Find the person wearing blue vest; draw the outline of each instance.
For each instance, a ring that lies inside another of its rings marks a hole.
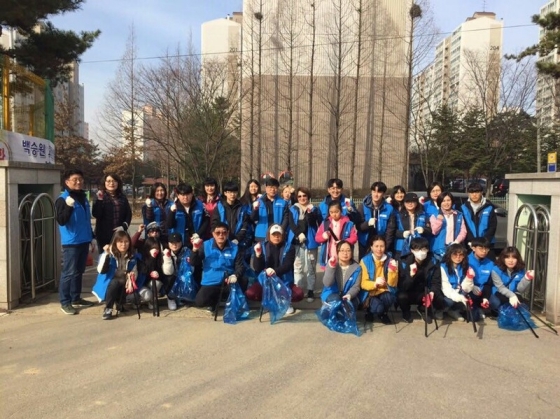
[[[221,288],[223,280],[227,284],[238,283],[244,292],[247,287],[247,283],[243,276],[244,272],[243,255],[239,250],[239,246],[228,239],[229,235],[229,227],[226,223],[219,222],[214,225],[212,229],[212,238],[203,242],[200,238],[193,239],[193,249],[189,264],[195,267],[202,267],[202,277],[201,286],[195,298],[195,306],[200,307],[207,307],[209,311],[213,311],[219,302]],[[223,291],[225,296],[230,290],[226,286]]]
[[[472,309],[473,321],[478,321],[485,318],[484,310],[489,309],[489,301],[492,290],[492,280],[491,275],[495,265],[494,262],[487,257],[490,250],[490,244],[487,238],[483,237],[476,237],[470,243],[472,251],[468,257],[469,266],[472,270],[470,276],[469,273],[461,285],[462,290],[466,293],[468,298],[472,301]]]
[[[345,240],[342,240],[337,243],[337,257],[331,257],[328,261],[323,280],[323,289],[321,295],[322,302],[327,303],[332,301],[344,299],[351,302],[355,308],[359,305],[360,280],[362,269],[360,265],[353,258],[353,246]]]
[[[467,276],[473,274],[469,272],[469,268],[466,248],[462,244],[454,243],[447,247],[440,266],[441,274],[441,292],[443,296],[448,316],[455,320],[461,321],[465,320],[464,314],[468,301],[461,288],[461,283]]]
[[[343,212],[339,201],[331,201],[329,204],[329,215],[320,226],[315,236],[315,240],[320,244],[319,262],[321,267],[325,267],[327,262],[332,256],[336,256],[336,244],[341,240],[345,240],[354,245],[358,239],[357,231],[354,224],[348,217],[342,215]]]
[[[77,169],[70,169],[63,174],[64,189],[60,196],[55,202],[55,212],[60,234],[62,247],[62,270],[59,285],[59,296],[62,313],[70,315],[77,314],[76,307],[88,307],[94,304],[81,298],[82,284],[82,279],[86,266],[87,257],[93,238],[90,207],[85,193],[82,189],[84,183],[83,172]]]
[[[329,204],[334,201],[339,202],[342,209],[342,215],[347,217],[357,226],[361,221],[360,216],[352,199],[348,198],[342,193],[343,187],[343,180],[336,178],[331,178],[327,184],[327,190],[328,194],[319,205],[319,207],[323,220],[327,219],[329,216]]]
[[[410,242],[415,238],[424,237],[428,237],[431,233],[429,221],[420,204],[418,196],[414,193],[408,193],[404,196],[404,208],[400,212],[396,213],[396,236],[394,257],[398,259],[410,254]]]
[[[428,197],[423,204],[424,210],[429,219],[432,215],[436,216],[438,215],[440,206],[438,199],[441,194],[442,194],[443,190],[443,186],[440,182],[436,181],[430,184],[427,189],[427,193]]]
[[[310,189],[303,187],[298,187],[296,193],[297,203],[290,208],[289,227],[293,237],[292,244],[295,248],[294,277],[294,283],[301,288],[305,272],[307,289],[307,302],[313,302],[314,298],[314,290],[316,278],[316,269],[318,249],[319,245],[315,239],[316,232],[322,221],[320,211],[310,203]]]
[[[449,192],[444,192],[438,196],[438,210],[436,214],[431,214],[429,220],[430,225],[432,232],[432,237],[430,242],[431,250],[437,257],[441,258],[445,253],[447,247],[452,244],[462,243],[466,239],[467,232],[463,214],[459,211],[453,210],[453,195]]]
[[[176,232],[182,235],[184,245],[192,249],[191,239],[196,239],[203,236],[209,223],[209,217],[202,202],[194,197],[193,189],[191,185],[182,183],[177,186],[176,191],[177,197],[175,201],[169,208],[166,221],[168,232],[172,233]]]
[[[374,182],[371,186],[371,194],[364,198],[362,204],[358,210],[362,221],[360,225],[356,226],[358,230],[359,250],[359,257],[360,261],[370,250],[371,240],[375,235],[383,236],[386,244],[386,251],[392,250],[396,229],[396,217],[392,206],[385,201],[384,196],[387,190],[387,186],[382,182]]]
[[[497,225],[497,217],[495,211],[495,206],[483,196],[483,189],[481,183],[475,182],[468,185],[468,194],[469,198],[467,202],[462,205],[461,209],[463,213],[467,229],[467,242],[472,242],[474,238],[485,237],[489,243],[489,252],[488,257],[494,259],[493,247]]]
[[[251,246],[252,242],[252,230],[249,206],[244,206],[237,197],[239,192],[239,188],[237,184],[233,182],[227,182],[223,188],[223,195],[216,207],[211,217],[211,226],[212,228],[220,222],[225,223],[229,226],[229,240],[245,249]]]
[[[254,253],[251,259],[251,266],[257,275],[264,271],[267,276],[277,275],[292,292],[292,302],[296,302],[301,301],[304,297],[303,290],[294,284],[294,271],[295,251],[294,247],[288,241],[284,239],[284,231],[279,224],[274,224],[270,227],[267,238],[264,242],[258,242],[254,247]],[[247,299],[258,301],[262,301],[263,289],[258,280],[252,286],[247,289],[246,295]],[[291,305],[286,314],[292,314],[296,311]]]
[[[92,293],[97,297],[99,301],[105,301],[105,308],[102,315],[103,320],[109,320],[113,318],[112,313],[115,304],[118,311],[124,311],[122,307],[124,294],[125,290],[130,293],[134,292],[135,283],[135,279],[137,275],[137,268],[130,237],[126,231],[122,230],[117,230],[114,234],[111,243],[104,246],[103,251],[99,258],[97,270],[98,274],[96,281],[92,289]]]
[[[289,215],[288,211],[289,205],[282,197],[278,196],[279,181],[276,178],[268,177],[265,182],[265,191],[266,193],[252,203],[252,210],[251,219],[255,226],[255,241],[260,242],[265,240],[269,227],[275,224],[280,224],[284,232],[288,226]],[[287,238],[291,241],[291,235]]]
[[[154,221],[159,226],[161,239],[163,242],[167,242],[168,233],[166,226],[166,216],[169,208],[173,203],[173,201],[167,198],[167,190],[165,185],[160,182],[155,182],[150,195],[146,200],[142,208],[143,225],[147,226]]]
[[[441,289],[441,273],[438,265],[429,249],[429,244],[427,239],[423,237],[415,237],[410,244],[411,253],[402,259],[399,270],[399,275],[397,299],[399,305],[402,311],[403,320],[408,323],[412,323],[411,305],[416,303],[418,314],[423,317],[424,307],[429,308],[431,304],[436,311],[434,314],[438,317],[443,317],[443,311],[444,304],[440,296],[436,291]],[[427,324],[432,322],[432,316],[428,310]],[[428,295],[424,295],[427,287]]]
[[[502,250],[491,273],[493,285],[490,300],[490,307],[494,315],[497,316],[500,306],[509,303],[512,307],[517,307],[520,303],[516,293],[522,293],[526,291],[534,277],[534,271],[530,270],[526,271],[524,262],[518,249],[511,246]]]
[[[371,252],[360,261],[361,271],[360,285],[365,297],[364,306],[367,310],[366,315],[366,320],[372,322],[376,314],[380,321],[385,324],[392,324],[387,314],[389,309],[396,301],[396,296],[398,281],[398,265],[397,261],[391,258],[385,253],[386,249],[385,240],[383,236],[372,236]]]

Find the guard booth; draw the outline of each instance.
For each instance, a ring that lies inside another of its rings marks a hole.
[[[60,270],[60,247],[55,219],[53,199],[60,194],[60,183],[61,167],[54,165],[54,145],[49,141],[21,134],[0,130],[0,309],[13,309],[25,298],[34,299],[37,291],[47,287],[55,289]],[[46,151],[33,154],[33,149]]]
[[[532,309],[545,313],[547,320],[555,324],[560,324],[560,173],[533,173],[529,174],[508,174],[505,178],[510,180],[508,223],[508,241],[519,249],[528,269],[535,269],[535,277],[530,289],[524,296]]]

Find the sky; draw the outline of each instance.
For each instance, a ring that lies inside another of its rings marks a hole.
[[[102,143],[97,128],[97,115],[102,108],[105,91],[110,81],[114,79],[119,64],[118,60],[124,53],[127,39],[133,24],[135,31],[139,58],[157,57],[165,54],[167,49],[172,50],[179,45],[185,46],[191,38],[194,46],[200,50],[200,29],[203,22],[224,17],[234,11],[242,11],[242,0],[86,0],[81,10],[52,18],[51,20],[58,28],[78,31],[99,29],[102,33],[96,42],[82,57],[80,65],[80,82],[84,85],[85,97],[85,121],[90,124],[90,138]],[[514,53],[538,42],[538,28],[531,23],[531,16],[537,13],[546,0],[432,0],[430,2],[435,23],[442,37],[446,36],[475,12],[484,10],[495,12],[498,18],[504,20],[503,53]]]

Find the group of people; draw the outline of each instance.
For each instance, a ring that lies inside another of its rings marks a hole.
[[[467,202],[458,208],[451,193],[445,191],[441,183],[435,182],[428,187],[426,199],[395,185],[390,194],[384,182],[373,182],[370,192],[358,206],[343,194],[343,181],[331,178],[327,185],[327,195],[317,206],[312,204],[310,190],[305,187],[281,187],[274,177],[265,178],[263,193],[258,179],[249,179],[242,197],[236,182],[225,183],[220,194],[217,182],[211,178],[205,179],[203,196],[196,198],[192,185],[181,183],[174,189],[174,199],[169,199],[165,185],[156,183],[142,208],[143,223],[132,238],[127,231],[132,215],[118,175],[106,174],[91,209],[83,189],[83,175],[78,169],[64,173],[65,189],[55,203],[63,249],[63,268],[59,289],[62,312],[75,315],[77,308],[93,304],[81,298],[81,280],[90,243],[95,236],[99,247],[98,278],[93,290],[98,300],[106,302],[102,319],[112,319],[114,310],[123,310],[127,294],[140,296],[140,302],[152,303],[155,292],[166,295],[169,310],[177,310],[177,296],[172,292],[178,273],[187,265],[197,286],[194,306],[215,309],[227,284],[239,284],[247,299],[261,301],[263,294],[262,282],[249,280],[248,271],[280,279],[291,291],[292,302],[315,300],[317,262],[324,271],[321,301],[346,300],[365,311],[366,320],[391,323],[388,312],[392,306],[400,307],[404,322],[413,322],[411,306],[416,305],[427,323],[446,314],[455,320],[464,321],[468,312],[475,322],[506,304],[519,305],[517,294],[526,290],[535,274],[526,270],[519,251],[513,247],[505,248],[496,259],[492,249],[497,222],[493,204],[486,200],[480,183],[469,184]],[[91,229],[91,214],[96,218],[95,233]],[[296,311],[290,306],[288,313]]]

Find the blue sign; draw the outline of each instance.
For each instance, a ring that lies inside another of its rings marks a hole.
[[[546,170],[550,173],[551,172],[556,172],[557,170],[557,163],[548,163],[548,170]]]

